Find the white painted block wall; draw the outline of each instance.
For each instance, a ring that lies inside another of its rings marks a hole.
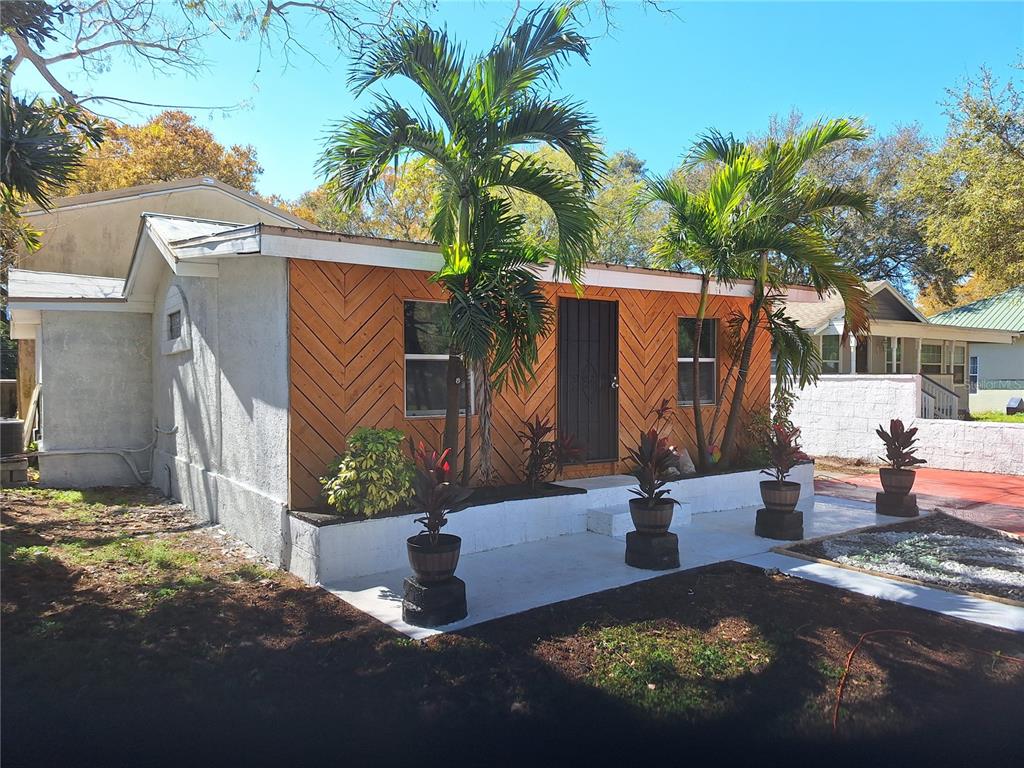
[[[587,493],[546,498],[509,501],[477,507],[451,515],[444,532],[462,536],[462,555],[590,531],[610,535],[625,535],[621,524],[628,515],[629,488],[636,483],[630,476],[606,476],[562,483],[588,489]],[[407,566],[405,539],[417,533],[416,514],[319,526],[290,515],[286,525],[285,567],[308,583],[337,583],[354,578],[401,569]],[[671,482],[672,496],[681,502],[673,530],[689,524],[690,514],[760,505],[759,482],[767,477],[754,470]],[[813,509],[813,463],[796,466],[789,479],[802,485],[800,508]],[[624,520],[606,520],[606,527],[592,517],[593,512],[624,512]]]
[[[880,424],[887,427],[891,418],[898,418],[919,428],[919,455],[927,460],[928,467],[1019,475],[1024,474],[1024,425],[950,420],[918,419],[919,379],[913,375],[858,376],[821,376],[817,385],[802,390],[793,411],[792,420],[801,430],[801,440],[805,451],[812,456],[832,456],[878,463],[885,450],[875,431]]]

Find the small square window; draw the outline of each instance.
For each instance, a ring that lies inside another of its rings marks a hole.
[[[168,314],[167,339],[172,340],[177,339],[181,337],[182,325],[182,314],[179,309]]]

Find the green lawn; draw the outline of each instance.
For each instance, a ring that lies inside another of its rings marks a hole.
[[[1009,415],[1004,412],[994,411],[986,411],[988,412],[971,413],[972,420],[981,421],[1012,423],[1024,424],[1024,413]]]

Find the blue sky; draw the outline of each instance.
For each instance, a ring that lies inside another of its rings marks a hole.
[[[741,135],[765,129],[770,115],[798,109],[808,116],[858,115],[884,131],[901,124],[920,123],[928,134],[941,138],[946,124],[941,105],[945,90],[986,64],[1004,79],[1024,49],[1024,3],[678,3],[676,20],[623,1],[613,16],[618,29],[594,42],[590,66],[575,62],[562,78],[560,90],[586,103],[597,120],[610,152],[631,147],[656,173],[670,170],[695,137],[710,126]],[[78,92],[101,91],[136,99],[188,104],[248,103],[245,109],[227,114],[196,111],[199,122],[211,128],[222,143],[252,143],[265,170],[258,185],[261,192],[292,198],[317,184],[314,166],[325,127],[360,110],[344,83],[348,63],[310,35],[305,38],[327,63],[325,67],[297,54],[287,69],[282,60],[264,58],[260,70],[257,44],[219,41],[207,48],[208,70],[199,77],[161,76],[115,61],[111,71],[89,83],[79,76],[72,84]],[[446,23],[472,50],[486,48],[507,19],[512,3],[441,0],[435,22]],[[14,84],[20,89],[46,92],[24,64]]]

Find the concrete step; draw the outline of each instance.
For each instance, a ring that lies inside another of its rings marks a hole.
[[[607,507],[589,510],[587,516],[587,530],[594,533],[614,537],[623,537],[634,528],[627,504],[620,503],[616,505]],[[676,531],[689,525],[692,518],[690,504],[682,501],[675,509],[670,531]]]

